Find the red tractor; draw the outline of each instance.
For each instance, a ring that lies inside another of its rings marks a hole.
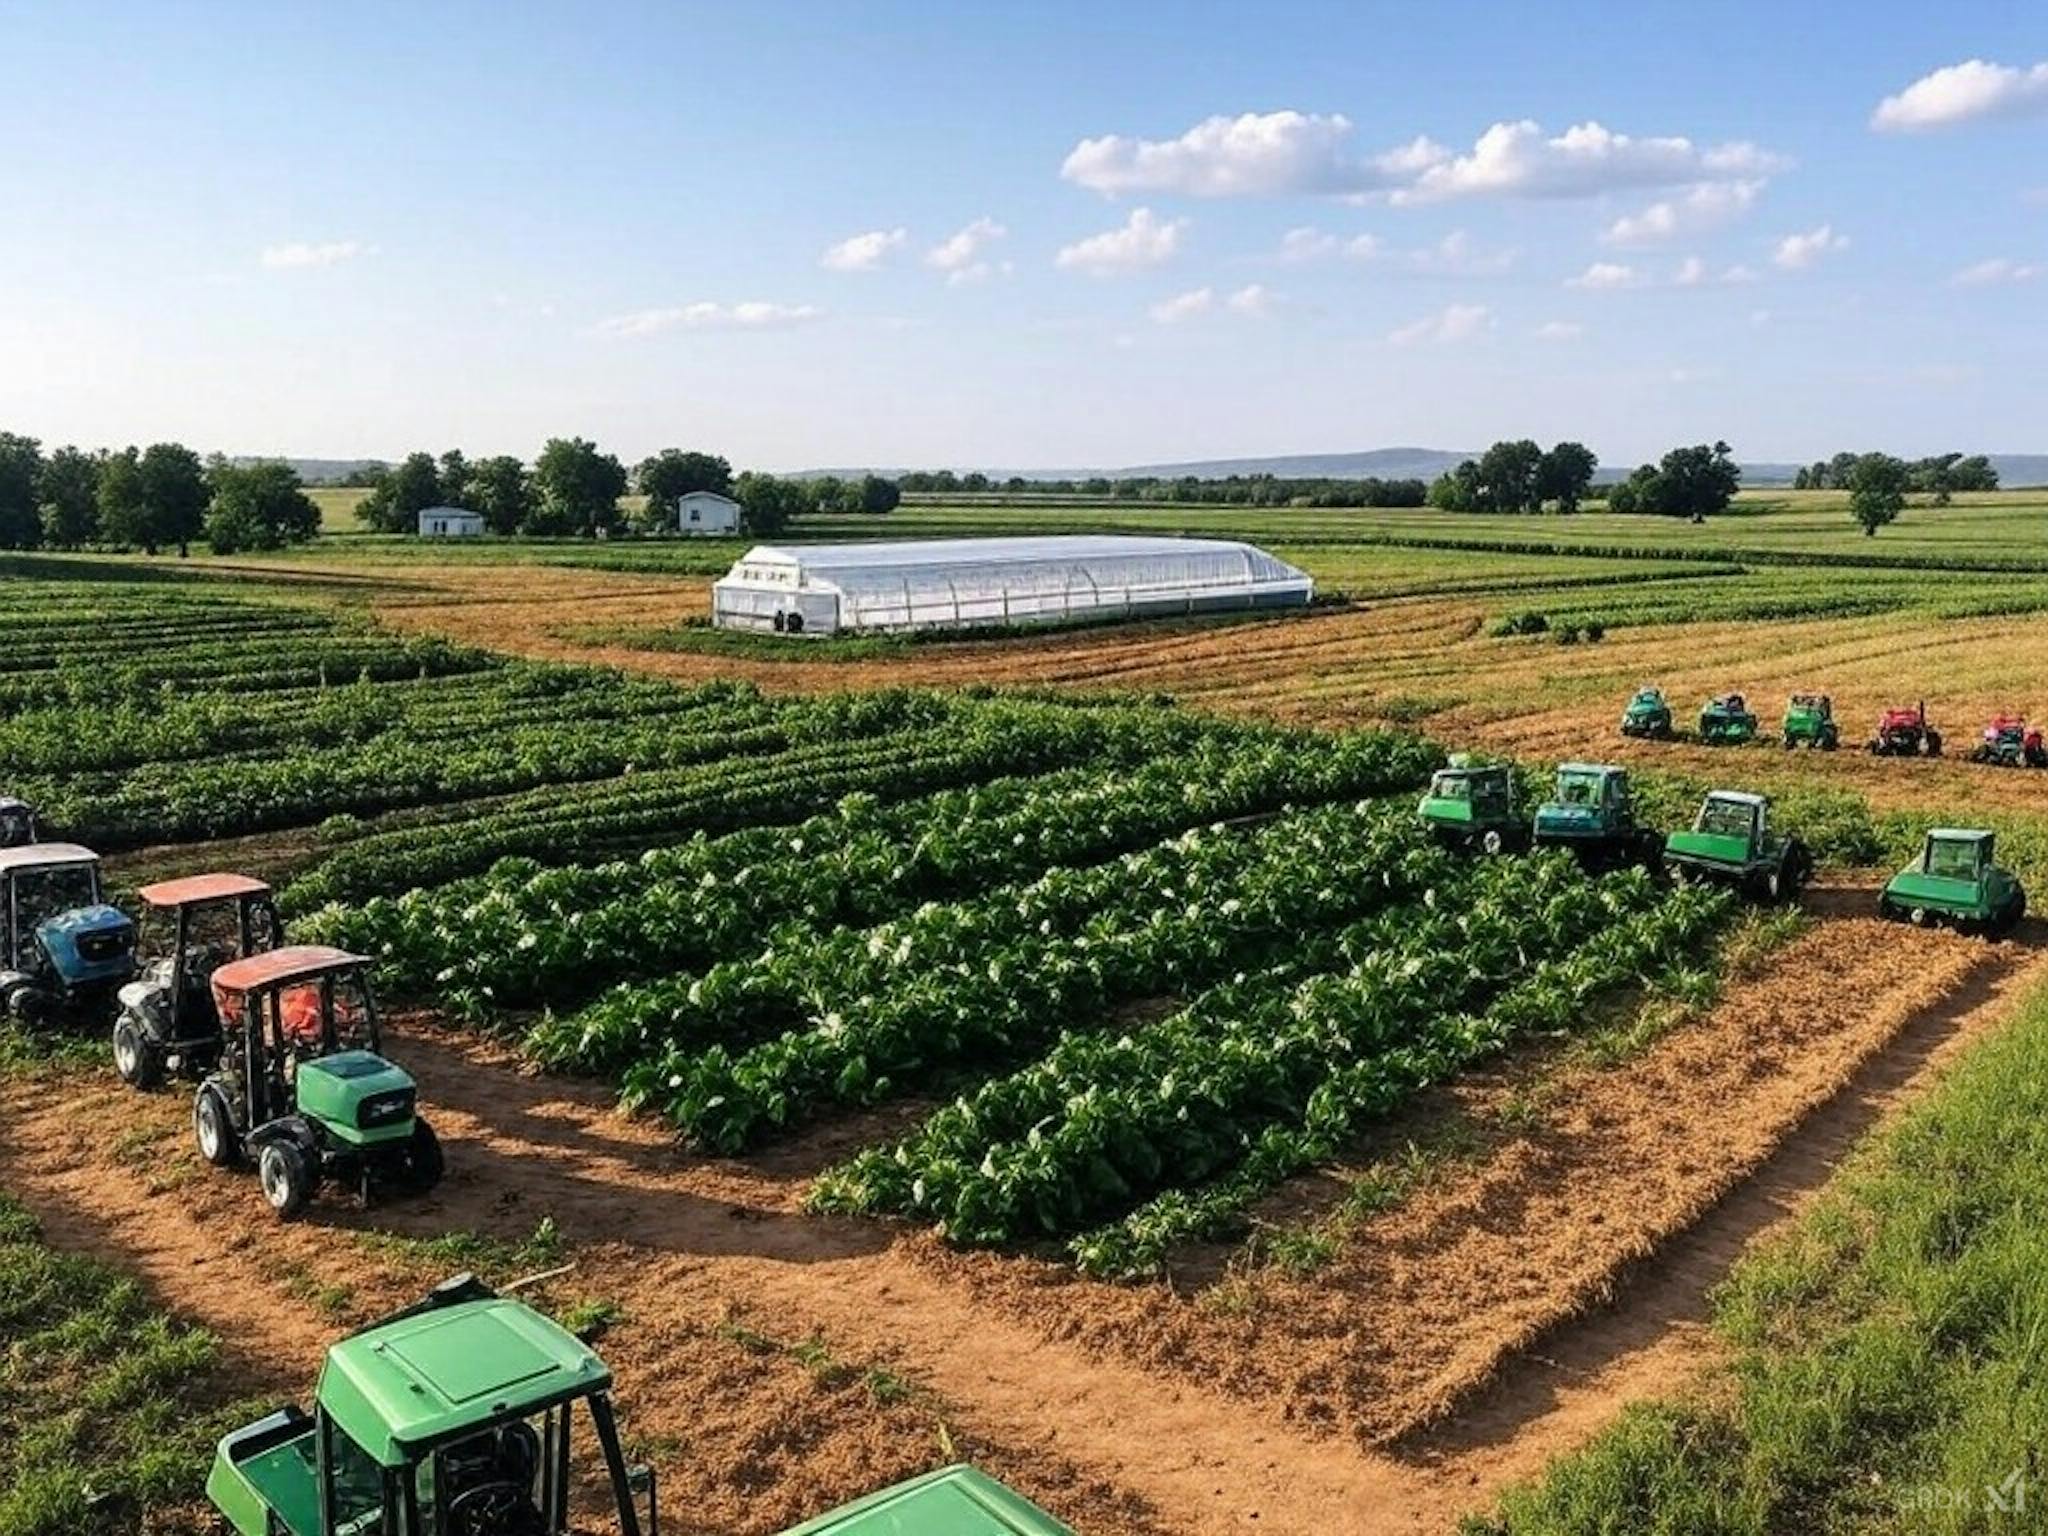
[[[1982,740],[1972,753],[1972,761],[2006,767],[2048,768],[2048,747],[2039,728],[2028,726],[2022,716],[2001,714],[1993,718],[1984,731]]]
[[[1869,753],[1884,756],[1941,756],[1942,736],[1928,723],[1924,700],[1909,708],[1888,708],[1884,710],[1875,735],[1868,744]]]

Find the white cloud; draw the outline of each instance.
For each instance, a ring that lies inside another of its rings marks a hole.
[[[2041,264],[2017,262],[2009,258],[1999,257],[1981,261],[1964,268],[1953,275],[1950,282],[1963,286],[1982,286],[2029,281],[2039,277],[2044,269]]]
[[[1009,263],[995,264],[986,258],[985,253],[992,244],[1005,238],[1008,232],[1005,226],[992,218],[984,216],[977,218],[929,250],[924,259],[927,265],[945,274],[948,283],[956,286],[983,280],[996,272],[1009,270]]]
[[[2048,110],[2048,61],[2021,68],[1974,59],[1937,69],[1917,80],[1898,93],[1883,99],[1873,113],[1869,124],[1874,130],[1912,132],[1982,119],[2019,116]]]
[[[1233,313],[1250,318],[1264,318],[1270,315],[1278,297],[1262,284],[1252,283],[1238,289],[1230,294],[1224,302]]]
[[[1788,235],[1778,242],[1773,255],[1774,263],[1785,270],[1801,270],[1811,267],[1825,255],[1845,249],[1850,243],[1847,237],[1835,233],[1830,224],[1823,224],[1810,231]]]
[[[1703,259],[1695,255],[1683,259],[1672,278],[1674,285],[1684,287],[1703,285],[1707,278],[1707,270]]]
[[[1081,140],[1062,163],[1061,176],[1068,181],[1103,193],[1164,192],[1203,197],[1355,194],[1393,187],[1443,157],[1444,150],[1424,139],[1372,156],[1359,156],[1350,149],[1353,125],[1347,117],[1284,110],[1207,118],[1173,140],[1150,140],[1113,134]]]
[[[1289,229],[1282,238],[1277,259],[1290,264],[1303,264],[1328,258],[1337,254],[1342,243],[1338,237],[1311,226],[1303,226]]]
[[[600,334],[618,337],[640,337],[674,329],[695,330],[756,330],[786,328],[821,319],[824,312],[815,306],[746,301],[728,305],[707,300],[681,306],[646,309],[599,320],[595,328]]]
[[[1543,198],[1582,198],[1630,188],[1660,187],[1764,177],[1784,168],[1784,160],[1745,141],[1702,147],[1683,137],[1636,138],[1609,130],[1595,121],[1577,125],[1549,138],[1536,122],[1495,123],[1478,138],[1470,152],[1424,167],[1411,186],[1393,193],[1394,202],[1416,203],[1471,196]]]
[[[1134,208],[1123,226],[1067,245],[1056,254],[1057,267],[1103,275],[1158,266],[1176,255],[1189,222],[1185,217],[1162,221],[1146,207]]]
[[[1636,213],[1617,218],[1601,236],[1606,243],[1625,246],[1640,246],[1664,242],[1684,233],[1715,227],[1736,217],[1751,207],[1766,183],[1762,179],[1701,183],[1679,197],[1655,202]]]
[[[1727,284],[1742,284],[1751,283],[1759,280],[1760,275],[1756,270],[1745,264],[1738,263],[1730,266],[1723,271],[1720,281]]]
[[[338,241],[321,243],[291,242],[263,247],[259,257],[260,263],[265,269],[280,270],[326,267],[376,253],[378,247],[355,241]]]
[[[1586,270],[1576,277],[1567,280],[1566,286],[1589,290],[1609,290],[1640,286],[1647,280],[1635,267],[1627,264],[1601,261],[1590,264]]]
[[[1557,320],[1552,320],[1539,325],[1532,334],[1539,340],[1552,341],[1566,341],[1578,339],[1584,335],[1585,329],[1582,323]]]
[[[1405,346],[1423,343],[1448,344],[1470,339],[1486,330],[1492,324],[1488,306],[1469,304],[1451,304],[1441,311],[1424,317],[1390,332],[1387,339],[1392,345]]]
[[[1446,235],[1435,244],[1410,252],[1407,257],[1408,264],[1416,271],[1436,275],[1498,275],[1513,265],[1518,253],[1511,249],[1488,251],[1477,248],[1463,229]]]
[[[1175,296],[1152,306],[1149,313],[1156,324],[1173,324],[1210,311],[1215,306],[1215,296],[1212,288],[1205,286]]]
[[[872,230],[849,237],[830,246],[821,256],[821,265],[832,270],[849,272],[875,270],[892,253],[906,245],[908,238],[907,230],[900,227],[890,230]]]
[[[1754,328],[1761,329],[1767,327],[1772,319],[1772,311],[1766,308],[1759,308],[1752,311],[1749,316],[1749,323]]]

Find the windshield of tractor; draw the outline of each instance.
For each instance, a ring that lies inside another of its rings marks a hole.
[[[1925,862],[1925,872],[1932,877],[1974,882],[1979,872],[1979,845],[1973,842],[1951,839],[1931,839],[1928,845]]]
[[[95,867],[86,864],[26,869],[15,876],[15,899],[20,931],[27,933],[52,917],[97,904],[99,893]]]
[[[1458,801],[1469,801],[1472,797],[1471,781],[1463,774],[1452,772],[1444,772],[1436,775],[1431,785],[1431,794],[1433,798]]]
[[[377,1049],[374,1019],[366,982],[360,971],[349,971],[289,984],[278,990],[279,1025],[286,1041],[301,1052],[320,1052],[324,1046],[323,1005],[330,988],[335,1050]]]
[[[1557,800],[1564,805],[1596,808],[1600,805],[1606,776],[1597,772],[1567,770],[1559,773],[1556,789]]]
[[[1652,688],[1646,688],[1637,693],[1633,701],[1635,705],[1647,708],[1661,708],[1664,704],[1664,698],[1660,690]]]
[[[1702,834],[1734,837],[1749,840],[1757,823],[1758,807],[1747,803],[1726,799],[1710,798],[1703,805],[1697,819],[1695,831]]]
[[[384,1530],[383,1472],[377,1462],[342,1429],[329,1420],[328,1431],[333,1483],[334,1531],[363,1536]]]

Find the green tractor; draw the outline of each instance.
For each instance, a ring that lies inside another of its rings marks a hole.
[[[1558,767],[1552,797],[1537,808],[1532,838],[1535,846],[1571,848],[1589,869],[1615,868],[1631,864],[1654,867],[1663,847],[1662,835],[1638,822],[1627,771],[1618,766],[1565,763]]]
[[[290,1404],[222,1438],[205,1488],[212,1502],[236,1536],[589,1536],[660,1536],[659,1499],[652,1468],[628,1464],[611,1397],[613,1375],[589,1346],[540,1313],[464,1274],[442,1284],[421,1301],[331,1345],[322,1364],[311,1412]],[[803,1525],[785,1536],[1069,1536],[1073,1533],[997,1482],[957,1465],[884,1490]]]
[[[1970,932],[2003,934],[2012,931],[2026,914],[2026,895],[2018,879],[1995,863],[1995,837],[1992,831],[1936,828],[1927,833],[1921,855],[1889,881],[1878,899],[1880,916],[1925,927],[1945,923]]]
[[[1450,847],[1495,855],[1527,845],[1529,832],[1518,798],[1512,769],[1504,765],[1472,766],[1455,757],[1450,766],[1436,772],[1417,810],[1422,824],[1436,839]]]
[[[1790,697],[1783,721],[1781,736],[1782,744],[1787,751],[1799,746],[1833,752],[1839,745],[1839,732],[1833,716],[1831,698],[1825,694],[1797,693]]]
[[[1758,728],[1758,717],[1747,706],[1744,696],[1738,692],[1715,696],[1699,711],[1698,732],[1701,741],[1708,745],[1744,744],[1755,740]]]
[[[1625,708],[1620,724],[1621,733],[1626,737],[1661,740],[1670,740],[1674,733],[1672,711],[1662,689],[1652,686],[1645,686],[1637,690]]]
[[[1664,869],[1680,884],[1696,880],[1729,885],[1764,901],[1794,900],[1814,871],[1811,855],[1800,838],[1776,834],[1770,826],[1768,798],[1754,793],[1715,790],[1705,797],[1691,829],[1672,834],[1665,843]]]
[[[221,1036],[219,1066],[200,1083],[193,1110],[195,1138],[207,1163],[231,1168],[253,1157],[264,1197],[280,1218],[296,1217],[324,1180],[353,1182],[367,1202],[380,1185],[421,1193],[440,1182],[443,1157],[433,1130],[418,1112],[414,1078],[382,1055],[380,1025],[364,957],[324,946],[292,946],[250,955],[214,970],[211,985]]]

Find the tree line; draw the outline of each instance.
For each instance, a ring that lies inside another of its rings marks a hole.
[[[279,548],[311,538],[318,530],[319,512],[290,465],[276,460],[237,462],[218,454],[205,458],[177,442],[90,451],[69,444],[44,452],[39,439],[0,431],[0,547],[19,549],[107,546],[156,552],[174,546],[181,555],[202,538],[216,554]]]
[[[796,517],[823,512],[884,514],[900,504],[897,484],[872,474],[854,481],[828,476],[800,480],[753,472],[734,474],[727,458],[699,451],[668,448],[646,458],[631,469],[586,438],[550,438],[531,466],[513,455],[499,455],[471,461],[459,450],[412,453],[394,467],[373,471],[356,515],[369,527],[385,533],[414,533],[422,509],[451,506],[479,514],[490,531],[504,535],[601,537],[625,531],[673,530],[677,499],[696,490],[730,496],[739,503],[744,531],[759,535],[775,534]],[[617,504],[631,487],[647,500],[630,518]]]
[[[1587,495],[1599,460],[1583,443],[1561,441],[1546,451],[1531,439],[1497,441],[1477,459],[1467,459],[1435,480],[1428,489],[1428,504],[1436,509],[1466,512],[1537,513],[1549,505],[1564,513],[1574,512]]]
[[[998,481],[984,473],[941,470],[906,472],[897,482],[902,491],[923,494],[1072,495],[1106,500],[1264,507],[1423,507],[1427,486],[1419,479],[1315,477],[1285,478],[1270,473],[1219,477],[1169,477],[1143,476],[1037,479],[1015,476]]]
[[[1946,506],[1956,492],[1996,491],[1999,487],[1998,473],[1985,455],[1965,456],[1957,451],[1909,461],[1893,460],[1904,467],[1907,493],[1931,495],[1934,505]],[[1854,490],[1859,470],[1867,460],[1890,458],[1886,455],[1842,452],[1798,470],[1793,482],[1794,490]]]

